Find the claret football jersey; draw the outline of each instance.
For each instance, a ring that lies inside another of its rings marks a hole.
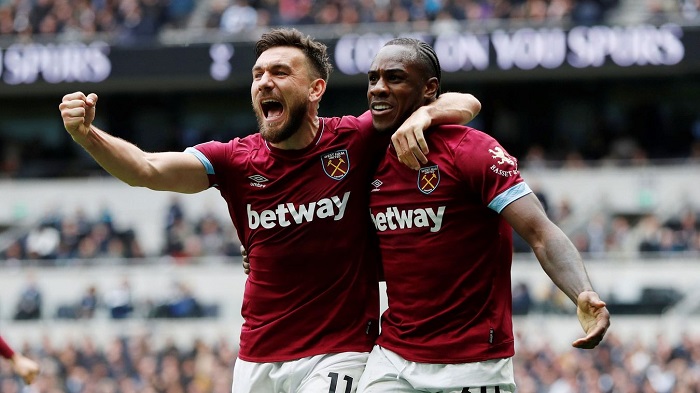
[[[254,362],[273,362],[291,360],[318,354],[370,350],[378,332],[379,309],[377,275],[378,259],[376,248],[371,246],[371,222],[367,214],[368,198],[366,185],[388,140],[371,128],[371,116],[367,113],[359,117],[321,118],[319,131],[312,144],[301,150],[281,150],[271,146],[257,134],[225,143],[209,142],[185,150],[196,155],[206,168],[212,186],[218,188],[228,205],[229,213],[242,243],[248,251],[251,269],[245,285],[242,313],[244,319],[240,339],[239,358]]]
[[[511,313],[511,292],[512,228],[499,214],[506,205],[531,192],[519,174],[516,161],[495,139],[477,130],[461,126],[442,126],[426,132],[429,149],[428,162],[417,171],[402,166],[391,146],[381,162],[370,184],[370,213],[378,234],[388,298],[388,309],[382,316],[381,333],[377,343],[412,361],[431,363],[465,363],[512,356],[514,352]]]

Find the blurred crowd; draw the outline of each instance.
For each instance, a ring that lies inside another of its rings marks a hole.
[[[163,28],[186,28],[190,16],[196,5],[195,0],[6,0],[0,2],[0,36],[14,36],[26,40],[44,37],[51,38],[57,35],[69,39],[88,39],[100,34],[111,36],[126,43],[134,43],[138,40],[156,36]]]
[[[169,263],[185,265],[195,263],[202,257],[222,257],[226,260],[240,255],[240,242],[228,217],[218,217],[210,212],[197,217],[188,217],[178,199],[174,198],[167,208],[163,226],[163,243],[157,255],[145,255],[138,234],[133,228],[122,228],[116,224],[109,208],[104,208],[98,217],[89,217],[81,209],[67,216],[47,215],[35,226],[24,232],[18,231],[14,240],[5,248],[0,248],[0,260],[4,266],[21,266],[27,261],[38,265],[61,266],[101,263],[129,264],[145,257],[167,257]],[[585,253],[587,258],[593,259],[611,256],[618,258],[663,257],[698,255],[700,251],[700,213],[695,208],[687,207],[668,217],[651,212],[622,214],[603,210],[590,213],[578,212],[568,199],[553,201],[542,191],[535,191],[551,219],[566,231],[580,252]],[[514,241],[514,251],[520,253],[531,253],[529,246],[516,235]]]
[[[30,260],[43,265],[78,265],[90,260],[101,260],[121,263],[125,261],[148,257],[169,257],[174,263],[181,264],[191,263],[193,259],[210,256],[240,256],[240,243],[228,217],[223,217],[227,225],[221,224],[221,218],[208,214],[198,217],[187,217],[178,199],[173,199],[172,204],[168,207],[163,228],[165,241],[158,255],[146,255],[141,246],[138,235],[134,229],[129,227],[123,228],[114,222],[112,212],[105,206],[97,217],[90,217],[81,208],[70,214],[47,213],[38,224],[15,238],[6,249],[0,249],[0,261],[9,266],[21,265],[23,261]]]
[[[35,345],[26,344],[22,350],[30,357],[39,361],[42,371],[36,381],[29,387],[22,389],[22,384],[12,374],[7,362],[0,364],[0,390],[4,393],[85,393],[89,392],[112,393],[206,393],[231,392],[232,368],[238,351],[230,342],[223,340],[212,345],[199,341],[193,343],[192,348],[182,349],[171,343],[160,349],[153,349],[148,335],[129,338],[118,337],[103,347],[99,347],[88,337],[74,343],[69,343],[60,347],[56,346],[47,338]]]
[[[335,0],[316,2],[308,0],[250,0],[220,0],[212,0],[206,21],[207,28],[220,28],[224,31],[234,33],[251,29],[257,26],[280,25],[295,25],[332,24],[351,27],[361,23],[411,23],[414,28],[426,29],[433,24],[439,31],[459,22],[477,22],[487,20],[524,20],[536,23],[546,21],[570,21],[577,24],[590,24],[602,22],[609,11],[616,6],[619,0],[405,0]]]
[[[8,363],[0,364],[0,390],[4,393],[55,393],[59,392],[78,393],[92,392],[131,393],[163,392],[172,393],[209,393],[230,392],[232,371],[237,352],[236,346],[226,339],[220,339],[212,344],[197,339],[191,347],[183,347],[171,342],[160,348],[154,348],[148,334],[130,337],[118,337],[103,347],[99,347],[88,337],[59,346],[46,339],[40,343],[25,343],[22,351],[31,358],[39,360],[43,370],[35,383],[23,390],[21,382],[12,374]],[[516,330],[515,378],[519,393],[628,392],[649,392],[660,393],[700,391],[700,335],[685,334],[677,343],[660,336],[653,343],[646,343],[634,338],[624,340],[612,331],[595,350],[555,349],[545,339],[534,332],[524,333]]]
[[[322,1],[300,0],[210,0],[197,2],[193,0],[0,0],[0,35],[16,36],[27,38],[56,34],[70,38],[89,38],[102,34],[130,43],[156,36],[164,30],[173,29],[177,30],[204,27],[230,33],[236,33],[261,27],[287,25],[325,25],[354,26],[361,23],[412,23],[415,28],[433,25],[439,28],[448,28],[456,22],[475,22],[487,20],[520,20],[538,23],[546,21],[570,22],[581,26],[604,22],[611,11],[626,0],[328,0]],[[649,19],[659,19],[666,15],[681,15],[687,19],[697,19],[700,3],[696,0],[644,0]]]
[[[679,342],[671,343],[663,336],[659,335],[655,343],[647,344],[631,337],[624,341],[619,335],[609,334],[601,345],[593,350],[579,350],[557,351],[553,349],[544,341],[533,342],[531,335],[521,334],[516,338],[515,377],[519,393],[525,393],[622,392],[646,392],[663,393],[700,391],[700,336],[687,334]]]
[[[2,0],[0,4],[0,36],[16,36],[26,39],[56,34],[68,38],[88,39],[103,34],[130,44],[153,37],[166,30],[204,27],[234,33],[261,27],[285,25],[325,25],[352,26],[362,23],[412,23],[415,28],[434,24],[441,28],[448,27],[456,22],[470,22],[488,20],[522,20],[535,22],[558,21],[587,25],[602,22],[623,0],[330,0],[322,1],[300,0],[211,0],[198,2],[194,0]],[[682,13],[687,17],[695,18],[700,5],[694,0],[648,0],[648,13]]]
[[[154,298],[149,297],[139,298],[135,297],[131,281],[126,277],[122,278],[109,287],[100,287],[95,284],[88,284],[81,295],[72,301],[59,304],[56,310],[46,310],[43,289],[31,274],[26,279],[19,295],[14,309],[13,319],[19,321],[36,321],[48,319],[72,319],[77,320],[106,319],[120,320],[133,318],[141,320],[152,318],[169,319],[215,317],[219,317],[219,304],[206,304],[199,298],[189,283],[181,280],[176,280],[171,283],[170,289]]]
[[[549,199],[546,194],[539,190],[534,190],[552,221],[565,230],[579,251],[589,259],[598,259],[608,257],[625,259],[692,256],[697,257],[700,253],[700,213],[694,207],[685,207],[676,214],[663,218],[653,212],[625,213],[606,212],[602,210],[594,212],[580,222],[575,221],[575,208],[567,198],[554,202]],[[514,233],[514,252],[519,253],[531,253],[529,245]]]
[[[16,264],[22,260],[52,261],[51,264],[68,264],[75,263],[81,260],[100,258],[112,259],[117,258],[138,258],[144,255],[137,237],[135,231],[130,228],[119,229],[114,223],[112,213],[106,206],[97,217],[89,217],[83,210],[79,209],[72,214],[66,216],[56,213],[48,213],[41,219],[39,223],[24,234],[20,236],[4,250],[0,251],[0,258],[4,259],[8,265]]]
[[[218,29],[224,32],[237,33],[261,27],[287,25],[323,25],[354,26],[361,23],[412,23],[415,28],[434,24],[437,28],[448,28],[456,22],[475,22],[487,20],[520,20],[538,23],[546,21],[570,22],[581,26],[603,22],[624,0],[328,0],[322,1],[300,0],[210,0],[204,1],[184,0],[0,0],[0,35],[16,36],[27,38],[56,34],[70,38],[89,38],[102,34],[130,43],[156,36],[164,30],[198,28]],[[661,20],[668,15],[680,15],[686,19],[697,19],[700,4],[697,0],[642,0],[649,20]]]

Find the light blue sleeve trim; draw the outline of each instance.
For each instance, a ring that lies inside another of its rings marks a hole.
[[[497,196],[489,203],[488,207],[500,214],[503,209],[511,203],[516,200],[532,192],[532,191],[529,187],[525,182],[522,182],[517,184],[506,190]]]
[[[214,175],[215,173],[213,166],[206,156],[198,150],[197,149],[192,147],[191,147],[186,148],[184,152],[192,154],[197,157],[204,166],[208,175]]]

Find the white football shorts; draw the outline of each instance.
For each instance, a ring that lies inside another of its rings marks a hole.
[[[513,393],[515,389],[514,375],[512,358],[498,359],[472,363],[450,364],[439,364],[419,363],[406,360],[394,352],[376,345],[369,356],[365,370],[360,380],[357,393],[413,393],[417,392],[444,393]]]
[[[291,361],[266,363],[247,362],[238,358],[234,367],[232,393],[356,393],[359,379],[365,368],[369,353],[363,352],[342,352],[344,353],[318,355]]]

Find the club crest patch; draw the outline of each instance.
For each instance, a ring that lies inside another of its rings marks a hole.
[[[440,179],[440,174],[439,169],[437,165],[433,166],[420,168],[418,175],[417,186],[420,191],[425,194],[429,194],[434,191],[437,187],[439,183]]]
[[[347,150],[338,150],[321,156],[322,166],[326,175],[335,180],[340,180],[346,176],[350,168],[349,158]]]

